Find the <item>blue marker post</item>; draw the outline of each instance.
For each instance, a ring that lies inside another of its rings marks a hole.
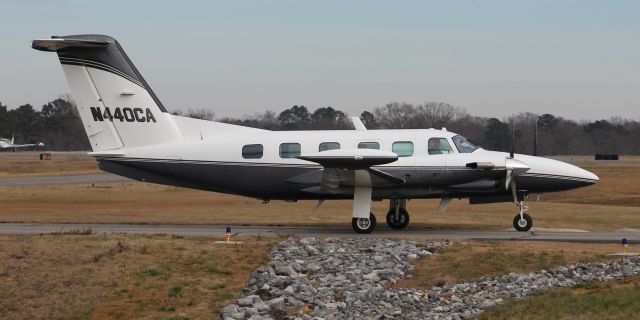
[[[627,255],[628,251],[628,240],[625,238],[623,238],[621,242],[622,244],[624,254]]]
[[[230,241],[232,237],[231,227],[229,226],[227,226],[226,229],[226,241],[229,242],[230,242]]]

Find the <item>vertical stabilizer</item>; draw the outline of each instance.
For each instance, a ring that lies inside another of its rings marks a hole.
[[[73,35],[33,41],[32,46],[36,50],[57,52],[84,126],[94,151],[102,151],[129,148],[181,141],[181,134],[173,119],[135,67],[117,41],[109,36],[99,35]]]

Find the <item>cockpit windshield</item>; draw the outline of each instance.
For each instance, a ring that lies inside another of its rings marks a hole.
[[[457,148],[460,154],[461,153],[472,153],[479,148],[470,142],[464,137],[460,135],[455,135],[452,139]]]

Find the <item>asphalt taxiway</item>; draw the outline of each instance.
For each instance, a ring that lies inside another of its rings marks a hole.
[[[574,242],[590,242],[594,243],[603,242],[616,243],[625,238],[632,243],[640,243],[640,231],[634,230],[619,230],[611,232],[585,232],[536,230],[529,232],[521,232],[502,230],[454,230],[419,228],[408,228],[404,230],[393,230],[384,226],[378,227],[374,233],[365,235],[357,234],[349,227],[318,227],[256,226],[231,226],[233,233],[238,233],[238,239],[249,236],[279,237],[284,236],[353,237],[370,237],[405,238],[418,240],[439,239],[464,240],[528,240]],[[96,233],[159,234],[172,234],[186,236],[217,236],[224,237],[227,225],[160,225],[138,224],[50,224],[28,223],[0,223],[0,233],[5,235],[12,234],[24,235],[47,234],[69,231],[76,229],[90,229]]]

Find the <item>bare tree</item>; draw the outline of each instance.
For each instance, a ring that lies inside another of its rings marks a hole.
[[[383,107],[374,109],[374,114],[378,123],[379,123],[381,128],[390,129],[395,129],[412,128],[412,125],[417,115],[416,109],[412,104],[404,103],[392,102]]]
[[[460,118],[467,114],[465,110],[451,105],[447,103],[439,102],[425,102],[417,107],[418,119],[417,127],[422,128],[440,128],[445,126],[452,122]]]

